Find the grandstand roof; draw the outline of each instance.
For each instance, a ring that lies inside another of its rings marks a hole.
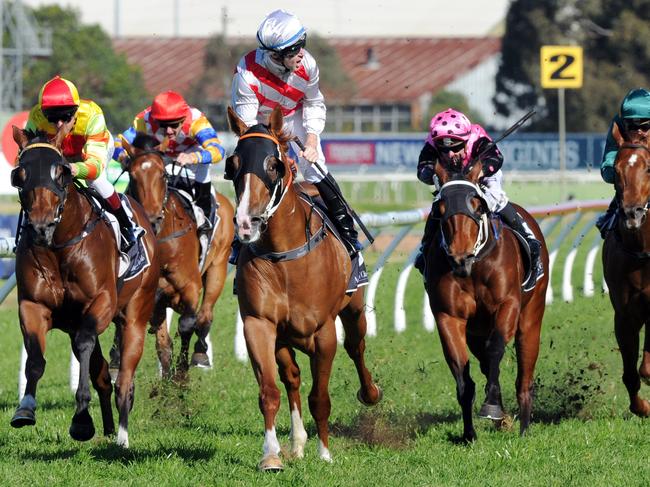
[[[354,81],[357,89],[353,99],[357,103],[396,102],[410,102],[427,93],[435,93],[457,78],[500,51],[501,39],[496,37],[463,37],[459,38],[334,38],[327,40],[338,52],[344,69]],[[203,60],[208,38],[182,38],[132,37],[113,40],[115,50],[126,55],[130,63],[140,66],[143,71],[146,88],[151,95],[170,89],[186,92],[193,81],[204,69]],[[210,94],[214,98],[224,97],[224,88],[215,86]],[[325,93],[330,100],[337,100],[336,93]]]

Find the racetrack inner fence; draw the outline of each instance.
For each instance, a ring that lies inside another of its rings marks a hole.
[[[607,294],[607,288],[602,275],[602,265],[596,266],[598,252],[602,245],[600,235],[594,225],[598,215],[607,208],[609,200],[585,200],[547,206],[529,207],[528,211],[537,219],[545,237],[549,253],[549,284],[546,297],[547,304],[551,305],[556,298],[571,303],[577,288],[587,297],[593,296],[598,289]],[[407,325],[407,310],[404,303],[407,293],[424,292],[423,306],[420,312],[422,326],[432,333],[435,329],[435,322],[421,281],[416,279],[418,288],[408,284],[429,208],[381,213],[365,213],[360,216],[365,225],[370,228],[374,236],[381,236],[385,244],[380,249],[376,244],[366,249],[368,254],[378,253],[371,268],[369,282],[366,292],[367,335],[372,338],[378,334],[377,317],[377,291],[386,267],[398,258],[402,264],[394,287],[393,306],[393,330],[397,333],[403,332]],[[243,323],[237,311],[234,345],[234,353],[239,360],[244,361],[248,358],[244,338]],[[13,257],[14,238],[0,238],[0,257]],[[14,272],[0,289],[0,303],[4,301],[16,285],[16,277]],[[78,379],[78,363],[71,353],[70,384],[71,390],[76,390]],[[19,377],[19,398],[24,393],[26,352],[23,348]],[[343,343],[343,328],[337,318],[337,339]],[[172,310],[168,310],[168,328],[171,322]],[[582,276],[576,277],[576,271],[582,267]],[[561,267],[561,274],[555,275],[556,267]],[[212,359],[210,348],[210,364]]]

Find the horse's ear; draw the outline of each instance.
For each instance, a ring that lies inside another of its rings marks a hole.
[[[21,150],[27,145],[28,141],[27,135],[26,135],[24,130],[14,125],[12,126],[13,134],[13,138],[14,140]]]
[[[269,130],[274,134],[280,134],[282,130],[283,124],[283,117],[281,109],[279,105],[276,105],[271,114],[269,118]]]
[[[122,147],[126,152],[132,160],[135,156],[135,149],[127,139],[121,135],[119,135]]]
[[[57,132],[52,143],[56,148],[60,150],[63,144],[63,140],[64,140],[69,131],[64,129],[63,125]]]
[[[612,136],[614,139],[618,147],[620,147],[624,142],[625,138],[622,133],[618,123],[615,120],[612,125],[612,131],[611,129]]]
[[[228,106],[227,110],[228,118],[229,125],[232,132],[239,137],[240,137],[246,132],[248,128],[246,124],[241,120],[232,107]]]

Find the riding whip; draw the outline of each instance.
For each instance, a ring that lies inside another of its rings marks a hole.
[[[487,144],[485,148],[476,156],[475,160],[480,160],[481,157],[495,146],[499,142],[504,139],[515,131],[519,129],[522,125],[536,113],[535,108],[527,113],[518,121],[509,128],[499,137],[493,141]]]
[[[374,243],[374,238],[361,219],[348,203],[337,186],[333,184],[326,178],[327,174],[317,162],[313,162],[312,164],[324,178],[323,180],[337,196],[363,232],[370,243],[370,244]],[[292,139],[298,146],[303,153],[306,148],[300,139],[297,136]]]

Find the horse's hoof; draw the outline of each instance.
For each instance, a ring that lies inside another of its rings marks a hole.
[[[362,391],[361,389],[358,390],[357,395],[357,399],[364,405],[369,407],[377,404],[382,400],[383,396],[383,391],[380,386],[376,385],[378,384],[373,384],[377,391],[377,396],[376,400],[372,402],[368,401],[367,401],[363,398]]]
[[[109,368],[109,374],[111,378],[111,383],[114,384],[116,383],[119,372],[119,368]]]
[[[264,456],[258,466],[258,470],[266,472],[277,472],[282,471],[284,467],[280,458],[277,454],[269,454]]]
[[[89,441],[95,434],[95,429],[92,418],[86,409],[81,413],[75,414],[68,432],[72,438],[78,441]]]
[[[32,426],[36,424],[35,411],[31,409],[27,408],[18,408],[12,418],[10,423],[12,427],[16,428],[20,428],[26,426]]]
[[[640,417],[650,417],[650,404],[647,400],[643,399],[639,399],[630,405],[630,411],[634,414]]]
[[[194,352],[191,358],[191,365],[200,368],[204,368],[208,369],[212,368],[208,355],[206,353],[198,352]]]
[[[505,414],[501,406],[497,405],[491,405],[485,402],[481,407],[479,411],[478,416],[481,418],[495,420],[501,420],[505,418]]]

